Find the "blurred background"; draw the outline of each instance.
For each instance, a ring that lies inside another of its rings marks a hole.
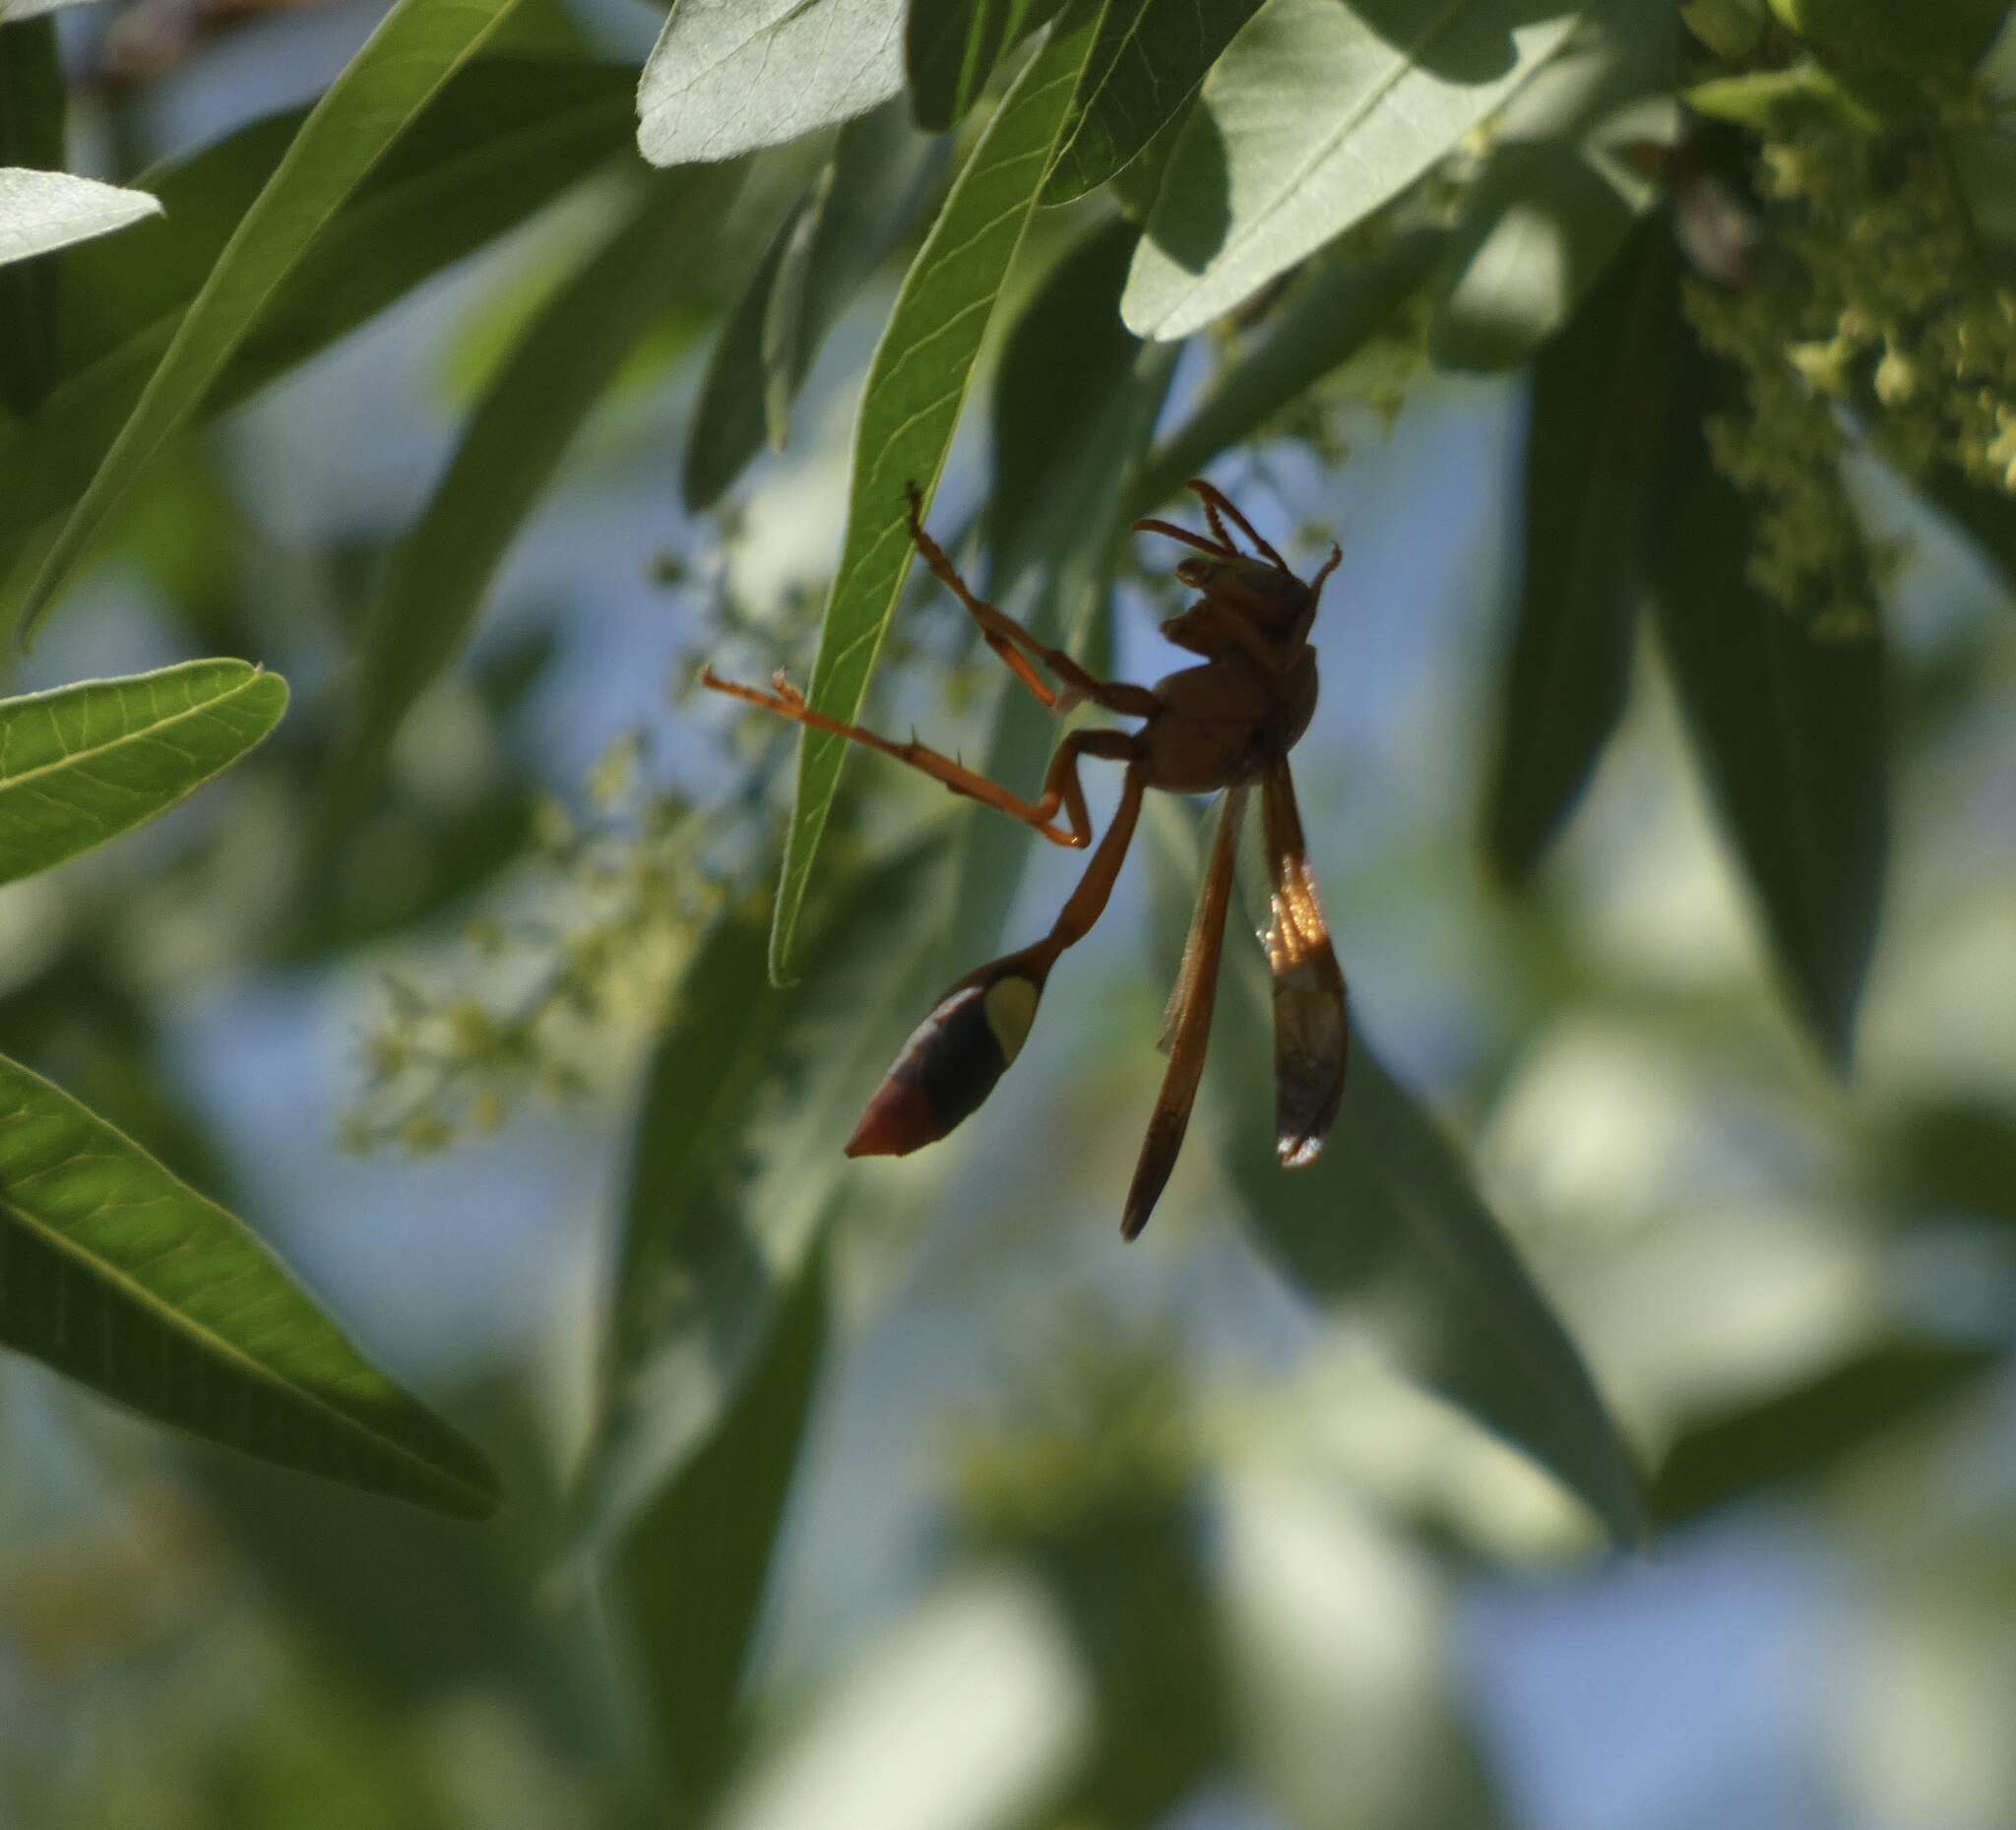
[[[1651,1483],[1654,1540],[1626,1553],[1536,1467],[1414,1385],[1375,1335],[1306,1308],[1247,1240],[1210,1134],[1264,1125],[1260,1054],[1222,1032],[1194,1139],[1145,1238],[1123,1247],[1116,1217],[1162,1064],[1152,1044],[1189,897],[1177,821],[1148,827],[1111,913],[1062,967],[1024,1056],[982,1116],[922,1158],[851,1165],[827,1265],[835,1317],[756,1647],[750,1737],[716,1813],[732,1826],[1528,1827],[1532,1830],[1989,1830],[2016,1820],[2016,635],[2004,588],[1871,473],[1869,512],[1910,541],[1890,625],[1897,693],[1891,887],[1850,1085],[1833,1079],[1779,997],[1655,661],[1640,653],[1626,726],[1536,887],[1515,901],[1491,887],[1476,840],[1516,555],[1520,381],[1348,374],[1330,407],[1339,450],[1264,441],[1212,473],[1298,566],[1345,545],[1317,632],[1324,698],[1294,760],[1304,818],[1358,1021],[1449,1133],[1584,1354]],[[746,679],[806,665],[844,517],[852,409],[893,273],[830,340],[792,427],[712,517],[679,508],[677,463],[715,317],[708,276],[664,318],[512,550],[472,648],[401,734],[387,795],[309,919],[297,892],[334,688],[379,569],[512,334],[610,209],[592,185],[432,283],[191,443],[8,686],[15,691],[222,652],[284,671],[297,707],[265,750],[163,823],[0,897],[0,1027],[8,1042],[248,1218],[378,1360],[475,1434],[507,1475],[506,1515],[469,1529],[178,1443],[14,1357],[0,1362],[0,1824],[29,1830],[654,1822],[628,1646],[570,1534],[638,1103],[659,1009],[693,936],[679,877],[759,885],[773,868],[789,737],[688,687],[703,659]],[[174,155],[319,91],[371,29],[373,9],[337,5],[254,20],[72,119],[108,163]],[[974,755],[1000,683],[952,603],[920,589],[903,612],[875,722]],[[461,1079],[413,1077],[415,1037],[552,990],[554,964],[589,960],[599,993],[576,1040]],[[843,819],[864,849],[991,817],[859,757]],[[833,996],[886,997],[885,956],[937,944],[944,907],[912,879]],[[1175,664],[1134,581],[1115,595],[1115,672],[1150,680]],[[933,515],[950,536],[983,494],[984,380]],[[641,59],[657,16],[600,3],[539,25]],[[1078,869],[1052,852],[1024,873],[1006,931],[1040,932]],[[108,22],[90,8],[62,19],[68,57],[100,57]]]

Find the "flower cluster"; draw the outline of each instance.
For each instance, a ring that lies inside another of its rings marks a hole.
[[[1842,461],[1861,434],[1904,474],[1920,478],[1955,473],[1972,485],[2016,495],[2016,294],[1994,283],[1983,263],[1937,122],[1878,133],[1814,111],[1766,135],[1758,150],[1756,172],[1769,252],[1747,284],[1728,290],[1699,281],[1687,286],[1687,310],[1707,348],[1731,362],[1741,377],[1740,399],[1709,418],[1707,430],[1716,464],[1757,506],[1751,580],[1769,599],[1813,618],[1819,629],[1858,626],[1874,612],[1869,593],[1894,555],[1869,550],[1842,476]]]

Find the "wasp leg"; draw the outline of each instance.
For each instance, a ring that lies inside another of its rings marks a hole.
[[[708,667],[700,674],[701,685],[776,713],[800,724],[870,747],[921,771],[953,791],[1008,814],[1059,846],[1081,850],[1091,842],[1092,826],[1077,769],[1079,759],[1087,755],[1127,761],[1136,753],[1129,734],[1112,730],[1085,730],[1068,734],[1051,759],[1040,797],[1033,802],[919,741],[898,742],[816,711],[779,674],[768,691],[722,678]],[[1060,828],[1055,818],[1061,809],[1068,823]]]
[[[973,593],[949,557],[922,526],[920,493],[914,483],[907,485],[910,532],[919,554],[932,573],[961,600],[976,622],[987,645],[1045,707],[1062,712],[1086,700],[1122,716],[1151,717],[1158,705],[1150,689],[1128,683],[1101,681],[1062,650],[1044,644],[1024,626]],[[1047,684],[1027,657],[1033,657],[1065,684],[1062,692]]]

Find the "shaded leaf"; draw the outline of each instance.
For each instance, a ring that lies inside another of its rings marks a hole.
[[[91,537],[126,497],[155,457],[186,423],[319,232],[443,85],[507,15],[512,0],[400,0],[307,115],[271,179],[243,217],[181,321],[135,407],[42,562],[24,608],[23,633],[32,632]]]
[[[646,64],[638,94],[638,144],[647,160],[662,166],[721,159],[787,141],[865,112],[898,94],[903,87],[903,0],[675,0]]]
[[[1755,895],[1778,969],[1799,1009],[1838,1069],[1850,1059],[1857,1002],[1876,932],[1889,843],[1885,655],[1878,632],[1825,639],[1755,591],[1744,574],[1753,539],[1749,503],[1711,464],[1698,411],[1669,415],[1670,434],[1660,461],[1648,555],[1656,627],[1711,801]],[[1672,398],[1708,407],[1724,383],[1684,331]]]
[[[843,127],[832,158],[778,230],[740,300],[728,314],[703,379],[683,470],[683,491],[690,506],[704,509],[719,500],[761,447],[765,437],[781,450],[790,408],[828,335],[921,214],[938,179],[949,148],[913,133],[898,104],[890,104]]]
[[[1186,104],[1216,60],[1256,9],[1261,0],[1150,0],[1140,8],[1116,8],[1110,13],[1088,71],[1082,121],[1062,152],[1042,194],[1045,205],[1063,204],[1087,193],[1124,168]]]
[[[1507,884],[1522,882],[1578,800],[1623,710],[1643,573],[1642,551],[1650,500],[1651,462],[1670,404],[1667,392],[1679,275],[1667,223],[1650,223],[1629,257],[1612,269],[1567,329],[1543,351],[1534,378],[1524,454],[1524,565],[1500,697],[1498,735],[1485,797],[1484,845],[1491,867]]]
[[[843,1147],[875,1085],[934,992],[930,947],[902,941],[905,909],[926,921],[943,889],[935,841],[924,841],[860,874],[829,923],[821,923],[812,958],[820,970],[805,986],[785,993],[765,981],[763,925],[747,915],[726,916],[689,964],[640,1100],[601,1383],[601,1417],[575,1509],[586,1543],[607,1547],[632,1529],[714,1434],[762,1354],[784,1299],[842,1202],[850,1170]]]
[[[435,493],[396,556],[363,639],[356,719],[347,741],[332,755],[324,786],[325,843],[332,845],[372,787],[382,758],[410,709],[463,647],[482,610],[485,594],[508,548],[551,481],[578,430],[618,374],[631,351],[677,294],[678,278],[706,248],[741,182],[742,167],[728,165],[654,178],[649,194],[540,308],[478,402]]]
[[[1954,174],[1977,241],[1987,263],[2003,283],[2016,278],[2016,132],[1977,128],[1950,130],[1947,135]]]
[[[0,35],[0,168],[19,166],[50,171],[66,164],[66,95],[53,24],[45,20],[21,24]],[[0,407],[25,414],[34,410],[50,381],[56,334],[55,301],[56,262],[41,260],[32,264],[12,263],[0,269]]]
[[[1212,1079],[1224,1110],[1226,1164],[1257,1245],[1309,1301],[1371,1333],[1409,1374],[1537,1462],[1593,1510],[1619,1543],[1639,1542],[1646,1527],[1639,1483],[1630,1455],[1574,1344],[1436,1123],[1385,1070],[1372,1046],[1354,1025],[1350,1078],[1337,1120],[1317,1163],[1290,1172],[1279,1166],[1271,1117],[1272,1090],[1251,1067],[1269,1060],[1267,990],[1260,952],[1230,938]],[[1202,864],[1193,820],[1158,799],[1151,831],[1160,864],[1187,890]]]
[[[1680,23],[1670,9],[1610,2],[1594,8],[1582,31],[1510,100],[1492,127],[1493,156],[1466,197],[1450,256],[1448,277],[1430,326],[1430,355],[1438,367],[1491,369],[1522,365],[1568,321],[1661,189],[1639,163],[1638,149],[1670,146],[1678,135],[1678,112],[1670,95],[1679,68]]]
[[[1332,0],[1267,0],[1214,66],[1174,150],[1122,303],[1126,321],[1144,336],[1169,340],[1194,331],[1397,195],[1510,95],[1565,38],[1578,9],[1524,0],[1467,0],[1412,12],[1389,0],[1352,10]]]
[[[160,212],[160,202],[145,191],[122,188],[60,171],[0,166],[0,267],[114,231]]]
[[[1389,325],[1397,311],[1422,284],[1445,243],[1439,230],[1411,230],[1394,236],[1375,252],[1352,261],[1335,255],[1311,264],[1260,329],[1228,360],[1184,422],[1155,448],[1132,491],[1128,518],[1149,515],[1180,492],[1187,478],[1202,472],[1217,455],[1251,438],[1313,384],[1349,359]]]
[[[907,527],[906,485],[915,484],[930,501],[992,306],[1025,232],[1045,173],[1074,117],[1073,97],[1106,4],[1102,1],[1068,12],[1016,82],[976,146],[908,275],[864,382],[845,546],[826,611],[808,694],[814,708],[845,721],[856,718],[913,557]],[[844,740],[808,730],[799,752],[797,791],[777,904],[770,958],[772,976],[782,979],[788,970],[795,929],[842,765]]]
[[[514,225],[629,142],[633,76],[618,65],[486,58],[458,71],[407,135],[319,235],[213,387],[203,410],[219,411],[313,354],[449,264]],[[255,123],[195,155],[143,176],[168,214],[108,241],[65,253],[56,386],[34,425],[0,437],[0,570],[33,525],[66,509],[83,491],[132,410],[191,300],[291,143],[302,116],[290,114]]]
[[[694,1820],[729,1769],[736,1748],[738,1705],[759,1613],[809,1421],[827,1340],[828,1281],[824,1246],[815,1248],[782,1300],[775,1322],[713,1437],[664,1486],[622,1539],[613,1563],[613,1607],[640,1663],[675,1798],[677,1821]],[[761,975],[760,954],[748,963]]]
[[[479,1453],[368,1364],[240,1221],[175,1178],[128,1138],[18,1062],[0,1058],[0,1340],[144,1414],[250,1455],[462,1517],[485,1517],[498,1501],[495,1479]]]
[[[196,661],[126,678],[90,682],[0,702],[0,884],[46,869],[149,820],[180,801],[258,743],[278,724],[289,698],[284,680],[237,660]]]
[[[911,0],[906,29],[905,61],[914,119],[920,128],[939,133],[958,123],[971,108],[1001,60],[1028,35],[1060,10],[1061,0]]]

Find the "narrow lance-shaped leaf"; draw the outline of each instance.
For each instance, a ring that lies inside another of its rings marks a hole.
[[[143,191],[123,188],[59,171],[0,166],[0,267],[123,228],[160,211],[159,201]]]
[[[675,1821],[696,1821],[736,1752],[739,1706],[759,1613],[811,1414],[826,1344],[828,1309],[826,1247],[815,1249],[783,1300],[776,1322],[713,1439],[672,1479],[620,1541],[613,1566],[612,1617],[622,1623],[644,1676],[677,1805]]]
[[[1564,40],[1578,10],[1565,2],[1536,9],[1532,0],[1457,0],[1425,9],[1383,0],[1348,8],[1334,0],[1268,0],[1232,41],[1206,80],[1169,161],[1123,302],[1127,323],[1145,336],[1169,340],[1194,331],[1400,193],[1490,112]]]
[[[0,1056],[0,1341],[155,1419],[262,1459],[463,1517],[485,1517],[499,1497],[494,1478],[480,1453],[367,1363],[240,1221],[181,1182],[122,1134],[28,1068]]]
[[[312,355],[450,263],[494,238],[629,144],[634,77],[619,66],[534,59],[477,59],[455,75],[408,134],[328,224],[211,388],[201,410],[218,412]],[[114,238],[65,252],[56,384],[32,429],[0,436],[0,572],[36,524],[65,511],[85,488],[131,412],[190,302],[290,145],[302,117],[291,113],[256,123],[186,158],[142,174],[168,214]]]
[[[898,101],[844,126],[830,160],[782,224],[722,330],[700,388],[682,471],[687,503],[701,509],[719,500],[768,439],[773,448],[783,449],[789,409],[827,336],[919,216],[941,172],[948,147],[912,131]]]
[[[899,93],[903,84],[904,0],[675,0],[647,62],[639,89],[639,147],[648,160],[660,166],[729,158],[862,114]]]
[[[0,167],[23,166],[40,170],[60,169],[66,162],[66,95],[52,21],[22,22],[0,35]],[[56,334],[56,263],[44,259],[31,264],[14,263],[0,269],[0,406],[24,416],[33,411],[46,392],[51,377]]]
[[[1535,369],[1523,464],[1524,564],[1501,692],[1497,742],[1487,789],[1484,841],[1491,867],[1509,884],[1523,880],[1579,798],[1623,710],[1643,578],[1642,548],[1651,501],[1651,462],[1667,412],[1678,275],[1669,222],[1648,223],[1632,253],[1612,270],[1564,333],[1546,347]]]
[[[1815,635],[1800,617],[1762,598],[1745,577],[1754,537],[1749,503],[1712,465],[1699,414],[1719,397],[1727,381],[1682,328],[1673,398],[1696,409],[1669,416],[1670,432],[1661,459],[1648,556],[1658,634],[1710,797],[1755,893],[1776,962],[1801,1012],[1838,1067],[1848,1064],[1861,980],[1874,943],[1887,855],[1886,659],[1876,630],[1840,638]]]
[[[24,634],[32,632],[91,538],[120,504],[163,446],[185,426],[218,377],[316,236],[441,87],[506,17],[513,0],[400,0],[310,112],[271,179],[241,221],[186,314],[131,414],[45,558],[24,607]]]
[[[1636,1543],[1645,1531],[1640,1480],[1581,1356],[1439,1128],[1391,1076],[1354,1024],[1349,1086],[1319,1161],[1292,1171],[1279,1167],[1269,1115],[1272,1093],[1245,1065],[1268,1060],[1265,977],[1258,949],[1232,934],[1213,1049],[1228,1169],[1257,1244],[1304,1297],[1355,1327],[1367,1327],[1406,1371],[1546,1469],[1590,1507],[1619,1542]],[[1158,861],[1187,892],[1201,863],[1193,823],[1161,808],[1152,829]]]
[[[364,638],[355,721],[348,740],[334,753],[324,782],[324,843],[331,849],[374,782],[380,760],[414,702],[463,647],[481,612],[485,593],[514,537],[556,473],[574,437],[638,343],[677,294],[677,284],[727,213],[743,173],[738,164],[654,176],[648,196],[538,310],[477,405],[441,481],[397,557]]]
[[[991,308],[1023,236],[1049,164],[1069,128],[1077,87],[1106,6],[1102,1],[1067,12],[1018,79],[971,155],[905,282],[868,372],[859,420],[845,546],[826,613],[808,694],[814,708],[846,721],[856,717],[912,559],[906,489],[914,484],[928,502],[941,471]],[[797,789],[773,928],[770,971],[781,979],[788,973],[795,930],[842,765],[843,740],[808,730],[800,749]]]
[[[1126,166],[1182,108],[1228,44],[1256,10],[1261,0],[1153,0],[1139,9],[1114,9],[1088,70],[1082,119],[1046,184],[1043,202],[1053,206],[1083,196]]]
[[[957,124],[976,101],[992,72],[1014,47],[1060,10],[1060,0],[910,0],[906,32],[905,61],[914,117],[920,128],[939,133]]]
[[[48,868],[167,810],[256,745],[277,725],[288,701],[284,679],[236,660],[195,661],[137,676],[84,683],[0,702],[0,884]]]

